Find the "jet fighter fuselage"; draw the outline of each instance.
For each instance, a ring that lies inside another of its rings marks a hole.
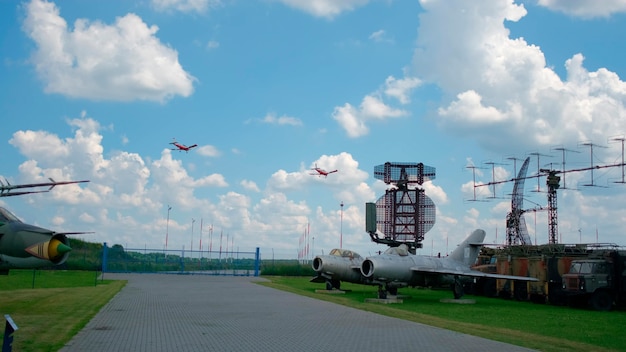
[[[53,231],[24,223],[7,210],[0,207],[0,274],[8,274],[9,269],[26,268],[37,268],[61,264],[65,262],[71,250],[68,239],[64,233],[57,233]]]

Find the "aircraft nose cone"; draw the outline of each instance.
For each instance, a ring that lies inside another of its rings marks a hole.
[[[56,258],[72,250],[69,246],[56,239],[53,239],[50,243],[48,251],[50,258]]]

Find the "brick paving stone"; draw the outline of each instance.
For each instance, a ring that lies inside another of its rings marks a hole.
[[[406,350],[487,352],[494,351],[532,351],[525,348],[351,308],[262,286],[253,282],[265,279],[256,277],[211,276],[203,275],[128,274],[106,274],[104,278],[129,280],[127,284],[60,352],[88,351],[92,352],[125,351],[134,352],[175,351],[179,352],[206,351],[326,351],[359,352],[381,350],[397,351]]]

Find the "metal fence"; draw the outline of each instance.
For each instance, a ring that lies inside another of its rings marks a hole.
[[[109,247],[104,243],[102,254],[102,273],[126,273],[130,272],[145,273],[155,273],[213,275],[242,276],[259,276],[260,270],[260,251],[258,246],[254,252],[237,252],[178,250],[139,249],[133,248],[125,249],[120,246]]]

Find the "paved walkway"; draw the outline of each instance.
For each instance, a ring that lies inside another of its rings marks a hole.
[[[60,351],[64,352],[85,351],[95,352],[114,351],[178,351],[340,351],[344,352],[421,350],[426,351],[474,351],[478,352],[501,351],[531,351],[520,347],[363,311],[270,288],[253,283],[263,278],[192,275],[133,274],[105,274],[105,279],[125,279],[129,283]]]

